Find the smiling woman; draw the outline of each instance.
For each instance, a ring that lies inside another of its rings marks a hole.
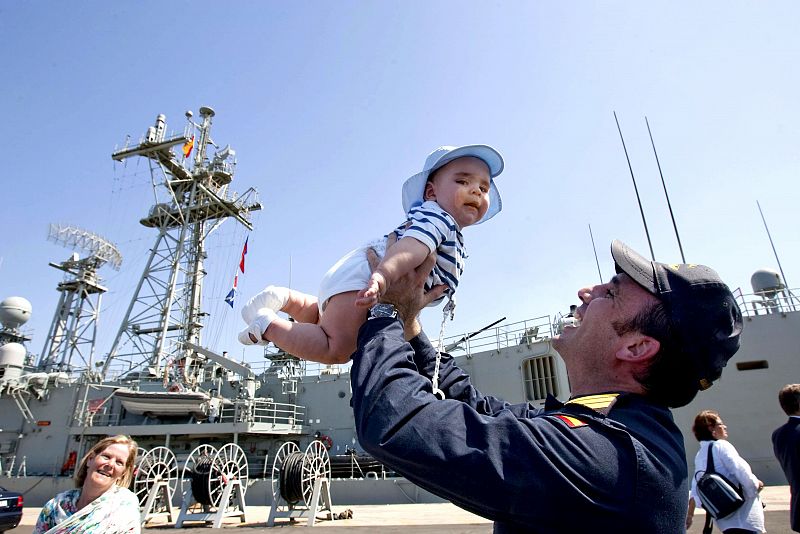
[[[34,529],[33,534],[90,534],[94,533],[117,534],[140,533],[138,499],[128,488],[131,480],[138,446],[130,437],[120,435],[105,438],[99,442],[83,457],[75,474],[76,488],[59,494],[45,504]]]

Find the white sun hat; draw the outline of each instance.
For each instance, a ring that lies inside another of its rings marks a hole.
[[[404,211],[408,213],[411,209],[420,205],[424,202],[425,187],[430,174],[453,160],[463,157],[476,157],[487,163],[490,173],[489,207],[486,214],[476,224],[485,222],[502,210],[502,200],[493,179],[503,171],[504,163],[502,156],[493,148],[487,145],[466,145],[461,147],[443,146],[436,149],[427,156],[422,172],[416,174],[407,179],[403,186],[402,197]]]

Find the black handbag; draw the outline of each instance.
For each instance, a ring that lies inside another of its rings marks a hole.
[[[710,518],[718,519],[726,517],[742,506],[745,502],[741,485],[735,485],[729,480],[715,471],[713,456],[713,442],[709,444],[706,470],[698,480],[699,471],[695,474],[696,484],[696,489],[707,515],[706,525],[710,533]]]

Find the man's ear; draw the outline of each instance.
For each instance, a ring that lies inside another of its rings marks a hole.
[[[428,181],[426,184],[423,196],[423,200],[436,200],[435,188],[432,181]]]
[[[657,354],[660,349],[660,342],[654,338],[639,333],[635,333],[624,337],[624,343],[618,350],[615,355],[617,359],[634,363],[645,363]]]

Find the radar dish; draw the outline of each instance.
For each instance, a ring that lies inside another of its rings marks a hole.
[[[5,327],[11,329],[15,329],[24,324],[29,320],[32,309],[31,303],[26,298],[13,296],[3,299],[0,303],[0,322]]]
[[[764,268],[756,271],[751,277],[751,283],[754,293],[771,298],[775,296],[786,287],[781,278],[780,273],[772,269]]]
[[[49,230],[48,239],[69,248],[80,249],[93,255],[104,263],[108,262],[115,270],[119,270],[122,262],[122,257],[117,247],[109,241],[102,237],[94,233],[76,227],[56,224],[51,224]]]

